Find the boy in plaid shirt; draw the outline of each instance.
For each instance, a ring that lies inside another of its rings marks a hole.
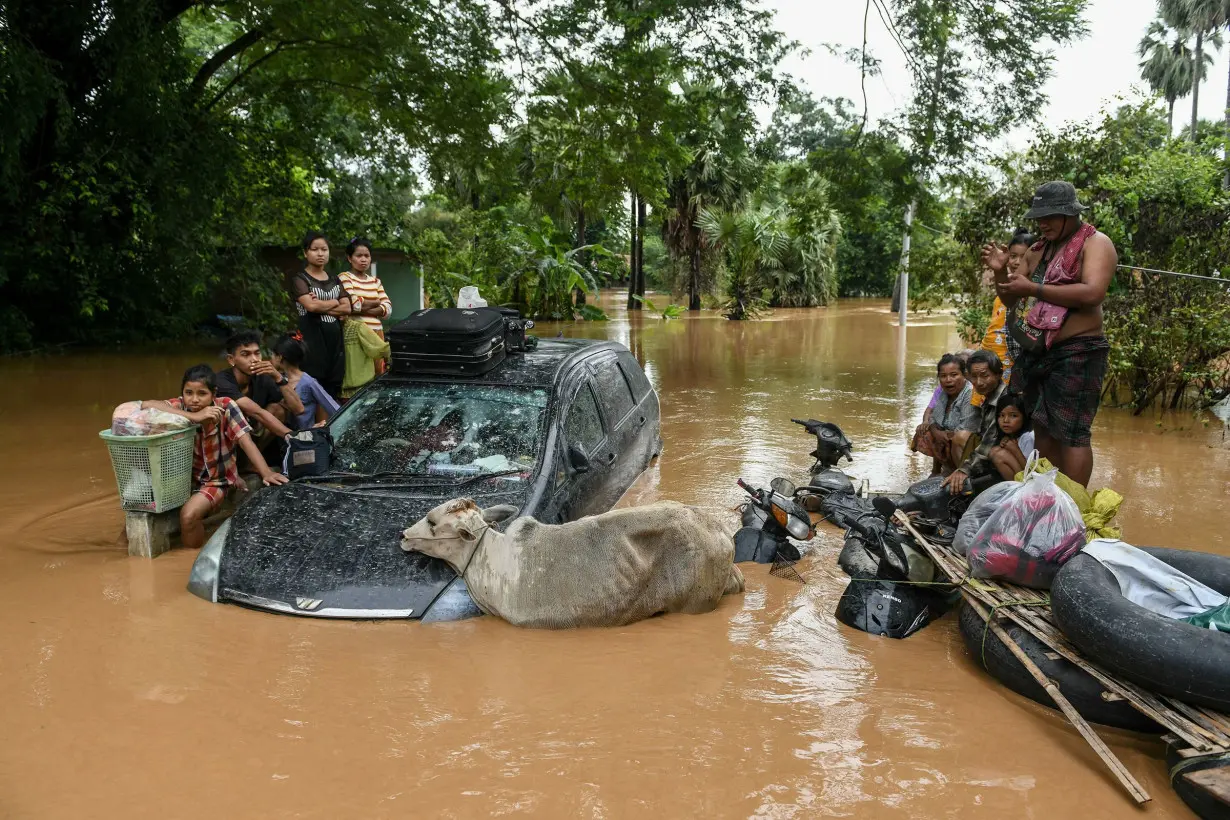
[[[181,540],[186,548],[200,548],[205,540],[203,520],[218,509],[231,487],[240,484],[235,450],[236,444],[243,451],[266,485],[287,484],[287,477],[270,469],[250,435],[251,429],[238,406],[229,398],[217,398],[214,372],[207,364],[190,367],[184,374],[181,387],[181,396],[167,401],[146,401],[143,406],[154,407],[182,416],[199,426],[194,445],[193,472],[194,494],[180,510]]]

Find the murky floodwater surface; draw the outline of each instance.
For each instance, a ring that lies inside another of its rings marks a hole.
[[[974,667],[951,615],[904,642],[872,637],[838,624],[831,614],[846,580],[834,564],[841,535],[825,527],[801,565],[807,586],[769,576],[766,567],[746,567],[747,590],[707,616],[671,615],[619,629],[552,632],[517,630],[493,618],[429,626],[404,622],[352,623],[296,618],[201,602],[184,589],[194,554],[180,549],[152,561],[127,558],[114,482],[98,433],[121,400],[175,395],[182,370],[203,355],[187,353],[81,355],[0,362],[0,624],[0,817],[468,817],[519,813],[573,817],[1125,817],[1134,809],[1077,734],[1057,715],[1008,692]],[[928,468],[905,451],[906,435],[928,401],[935,357],[957,344],[950,319],[919,317],[902,340],[883,303],[851,302],[819,311],[782,311],[759,323],[730,323],[712,314],[671,322],[614,311],[611,323],[561,326],[565,335],[607,336],[628,345],[643,362],[662,399],[665,454],[622,503],[668,499],[733,508],[741,496],[733,480],[805,476],[811,444],[791,416],[836,420],[857,445],[851,474],[870,477],[875,489],[901,488]],[[1230,551],[1223,508],[1230,491],[1230,448],[1217,430],[1187,416],[1142,419],[1104,410],[1095,427],[1095,486],[1112,485],[1128,498],[1121,519],[1129,541]],[[1168,788],[1159,743],[1108,730],[1102,734],[1155,799],[1143,814],[1153,818],[1190,817]]]

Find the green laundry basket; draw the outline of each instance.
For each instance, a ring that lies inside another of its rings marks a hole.
[[[193,425],[183,430],[146,436],[119,436],[106,429],[98,434],[107,444],[120,495],[123,509],[158,513],[179,508],[191,497],[194,444],[197,426]]]

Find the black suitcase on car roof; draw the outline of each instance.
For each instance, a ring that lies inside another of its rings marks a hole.
[[[505,359],[505,316],[498,310],[490,308],[428,308],[414,313],[393,327],[389,333],[393,371],[437,375],[480,375],[497,367]]]

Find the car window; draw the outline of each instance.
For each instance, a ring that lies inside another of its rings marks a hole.
[[[331,468],[367,474],[386,472],[439,475],[475,475],[520,469],[531,472],[536,464],[545,423],[548,391],[540,388],[471,384],[408,383],[379,381],[349,403],[331,421],[329,429],[334,441]]]
[[[601,443],[604,434],[596,403],[591,388],[587,384],[582,386],[570,407],[565,422],[565,434],[570,445],[576,445],[589,455]]]
[[[629,385],[613,357],[600,362],[595,369],[595,386],[603,406],[608,412],[608,419],[612,426],[624,418],[635,402]]]
[[[619,365],[633,390],[634,395],[638,400],[651,392],[651,386],[644,372],[635,359],[629,355],[620,357]]]

